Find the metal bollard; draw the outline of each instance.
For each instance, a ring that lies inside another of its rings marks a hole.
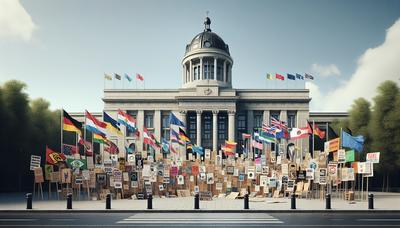
[[[368,209],[374,209],[374,196],[371,192],[368,196]]]
[[[244,209],[249,209],[249,196],[247,193],[244,198]]]
[[[67,195],[67,209],[72,209],[72,195],[73,194],[69,193]]]
[[[32,193],[28,193],[26,194],[26,198],[27,204],[26,209],[32,209]]]
[[[326,194],[326,209],[331,209],[331,196],[328,192],[328,194]]]
[[[291,194],[291,209],[296,209],[296,195],[295,194]]]
[[[151,193],[148,197],[147,204],[147,209],[153,209],[152,202],[152,196]]]
[[[199,193],[195,194],[194,203],[194,209],[200,209],[199,206],[199,202],[200,202],[199,198],[199,194],[197,194]]]
[[[111,209],[111,193],[108,193],[106,196],[106,209]]]

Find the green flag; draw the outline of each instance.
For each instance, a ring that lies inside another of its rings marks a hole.
[[[346,151],[346,162],[351,162],[355,161],[355,151],[353,150],[348,150],[350,151]]]
[[[67,158],[67,163],[69,167],[73,169],[77,169],[86,170],[87,168],[87,160],[85,159],[75,159]]]

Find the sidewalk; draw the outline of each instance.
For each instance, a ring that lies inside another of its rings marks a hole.
[[[194,209],[194,197],[181,197],[179,198],[153,198],[153,209],[164,211],[189,211]],[[250,211],[254,210],[281,211],[290,210],[290,199],[256,198],[250,198]],[[232,200],[223,198],[215,198],[211,201],[200,201],[200,209],[208,211],[221,210],[243,210],[244,204],[243,199]],[[374,209],[378,211],[381,210],[400,210],[400,193],[382,193],[378,192],[374,194]],[[10,211],[25,210],[26,206],[25,195],[22,193],[15,193],[11,194],[0,194],[0,211]],[[125,211],[140,211],[147,210],[147,200],[142,200],[123,199],[119,200],[112,200],[112,210]],[[342,199],[332,198],[332,211],[336,210],[343,211],[355,210],[360,211],[368,211],[368,201],[355,201],[351,203]],[[34,199],[33,204],[33,211],[41,210],[52,211],[66,210],[66,200],[44,200],[40,200]],[[312,211],[325,210],[325,200],[313,199],[296,199],[296,210],[305,211]],[[105,201],[96,201],[80,200],[82,201],[73,200],[73,210],[92,211],[98,211],[105,210]]]

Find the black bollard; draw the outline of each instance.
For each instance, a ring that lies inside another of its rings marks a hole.
[[[72,195],[73,194],[69,193],[67,195],[67,209],[72,209]]]
[[[368,209],[374,209],[374,196],[371,192],[368,196]]]
[[[328,192],[328,194],[326,194],[326,209],[331,209],[331,196]]]
[[[26,209],[32,209],[32,193],[27,193],[26,196],[27,205]]]
[[[151,193],[148,197],[147,204],[147,209],[153,209],[152,202],[152,196]]]
[[[199,198],[199,194],[197,193],[195,194],[194,203],[194,209],[199,209],[199,200],[200,202]]]
[[[108,193],[106,196],[106,209],[111,209],[111,193]]]
[[[249,196],[247,193],[244,198],[244,209],[249,209]]]
[[[296,195],[295,194],[291,194],[291,209],[296,209],[296,197],[295,199]]]

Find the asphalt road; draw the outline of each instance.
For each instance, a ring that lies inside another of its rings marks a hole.
[[[249,227],[349,227],[400,227],[400,213],[294,213],[195,213],[92,213],[11,213],[0,213],[0,227]]]

